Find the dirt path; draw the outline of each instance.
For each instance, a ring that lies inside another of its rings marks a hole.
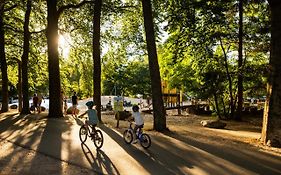
[[[100,127],[105,137],[105,141],[104,145],[100,151],[95,150],[92,142],[88,140],[85,145],[80,143],[78,136],[79,124],[81,120],[73,118],[70,116],[60,119],[48,119],[43,115],[39,115],[19,116],[15,114],[0,114],[0,142],[1,146],[0,157],[0,174],[118,174],[157,174],[233,174],[281,174],[281,155],[280,149],[271,149],[259,146],[257,140],[259,136],[259,128],[255,125],[249,125],[249,122],[239,123],[233,122],[229,122],[225,130],[219,130],[204,128],[200,126],[200,120],[210,118],[190,115],[179,116],[169,115],[167,118],[167,122],[170,132],[160,133],[152,131],[152,117],[149,115],[145,116],[145,131],[152,137],[152,145],[148,150],[144,150],[139,144],[131,145],[124,144],[122,134],[128,123],[121,121],[119,130],[115,128],[116,122],[111,115],[103,115],[104,125]]]
[[[41,154],[33,150],[27,149],[29,148],[24,148],[8,141],[0,139],[0,175],[18,175],[27,174],[32,175],[32,174],[36,175],[40,174],[41,175],[60,174],[75,175],[85,175],[96,174],[92,170],[87,168],[75,165],[69,163],[53,157],[47,155]]]

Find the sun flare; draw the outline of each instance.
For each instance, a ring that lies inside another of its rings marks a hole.
[[[63,58],[68,58],[70,53],[71,45],[71,39],[69,35],[67,34],[61,35],[60,33],[59,37],[59,41],[58,42],[59,46],[59,50],[60,54]]]

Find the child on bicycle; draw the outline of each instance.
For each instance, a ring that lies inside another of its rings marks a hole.
[[[86,104],[86,105],[88,108],[88,110],[84,112],[84,113],[79,116],[80,117],[86,114],[86,113],[88,114],[88,118],[85,122],[86,126],[90,125],[90,127],[91,125],[93,129],[91,133],[94,133],[95,131],[95,126],[98,124],[99,120],[98,118],[96,109],[93,109],[94,103],[93,101],[88,101]]]
[[[136,133],[137,130],[143,128],[144,124],[144,121],[139,111],[139,107],[138,105],[134,105],[132,108],[133,111],[132,114],[133,117],[135,122],[135,126],[133,130],[134,134],[134,139],[133,143],[137,143],[137,139],[135,138],[137,138]]]

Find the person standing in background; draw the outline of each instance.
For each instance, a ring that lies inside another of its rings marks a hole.
[[[63,110],[65,116],[66,114],[67,116],[67,107],[68,109],[67,103],[67,99],[68,98],[64,97],[64,102],[63,106],[64,112]]]
[[[72,116],[75,115],[73,116],[77,117],[77,112],[78,98],[76,93],[75,91],[72,97]]]
[[[38,97],[36,93],[34,93],[33,98],[33,102],[34,112],[35,115],[36,111],[37,109],[38,111]]]
[[[61,94],[60,98],[61,104],[61,109],[63,112],[64,97],[65,99],[64,95],[65,96],[63,91],[61,89]]]
[[[38,113],[42,112],[41,111],[41,106],[42,100],[44,100],[43,96],[40,92],[37,94],[38,100]]]

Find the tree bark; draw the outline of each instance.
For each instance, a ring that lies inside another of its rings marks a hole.
[[[60,14],[62,14],[64,10],[66,10],[72,8],[78,8],[87,3],[91,3],[93,1],[88,1],[84,0],[78,4],[71,4],[63,6],[61,6],[58,10],[57,7],[57,0],[47,0],[47,19],[48,23],[47,28],[47,34],[48,56],[48,61],[49,83],[49,113],[48,117],[63,117],[62,108],[62,96],[61,89],[60,70],[59,65],[58,42],[58,37],[59,39],[58,30],[58,22]]]
[[[281,0],[268,0],[271,12],[271,48],[270,52],[269,73],[269,77],[267,87],[267,98],[264,111],[262,132],[261,141],[265,144],[276,147],[281,147],[281,88],[281,70],[280,72],[281,64],[281,17],[280,19],[281,13]]]
[[[144,24],[146,36],[147,49],[148,53],[149,64],[151,81],[152,91],[152,95],[154,123],[154,129],[158,131],[161,131],[166,130],[166,119],[164,106],[161,87],[161,80],[157,55],[155,40],[154,31],[151,1],[149,0],[142,0],[143,15],[144,19]]]
[[[27,9],[26,9],[24,25],[24,41],[23,46],[22,65],[22,82],[23,100],[23,108],[21,112],[21,114],[28,114],[30,113],[29,102],[29,92],[28,73],[28,65],[29,49],[30,45],[29,44],[31,35],[29,31],[29,24],[31,9],[31,0],[28,0],[26,6]],[[19,82],[20,84],[20,79]],[[20,101],[19,102],[20,104]]]
[[[23,101],[22,86],[22,63],[19,59],[18,62],[18,84],[17,88],[18,88],[18,111],[21,112],[23,108]]]
[[[59,67],[58,41],[58,20],[59,14],[57,8],[57,0],[47,0],[47,19],[48,23],[47,28],[47,35],[48,55],[48,59],[49,81],[49,113],[48,117],[63,117],[62,109],[61,94],[60,74]]]
[[[227,78],[229,83],[228,88],[229,86],[230,103],[230,116],[229,118],[233,119],[234,113],[235,110],[233,109],[235,108],[234,101],[233,94],[232,79],[229,71],[229,67],[227,59],[227,54],[222,42],[221,38],[220,41],[220,45],[222,49],[224,56],[224,66],[226,70]]]
[[[7,64],[5,52],[5,48],[4,25],[3,19],[4,15],[4,0],[1,0],[0,3],[0,58],[2,79],[2,88],[1,92],[2,96],[2,105],[1,112],[7,112],[8,110],[8,104],[9,100],[8,93],[8,81],[7,68]]]
[[[12,57],[11,60],[14,60],[17,65],[18,69],[18,81],[17,85],[18,93],[18,111],[21,112],[22,110],[22,64],[21,60],[18,59],[14,57]]]
[[[239,0],[239,32],[238,36],[239,40],[238,53],[238,99],[237,112],[235,116],[235,120],[241,120],[242,118],[243,97],[243,60],[243,0]]]
[[[94,73],[93,77],[94,87],[94,97],[93,95],[94,102],[96,106],[98,118],[99,118],[100,122],[102,121],[101,118],[101,69],[100,44],[100,22],[101,14],[102,0],[95,0],[94,8],[93,25],[93,51]]]
[[[218,98],[216,92],[214,92],[213,96],[214,94],[214,97],[215,105],[217,113],[219,119],[222,119],[220,112],[219,106],[218,103]]]

